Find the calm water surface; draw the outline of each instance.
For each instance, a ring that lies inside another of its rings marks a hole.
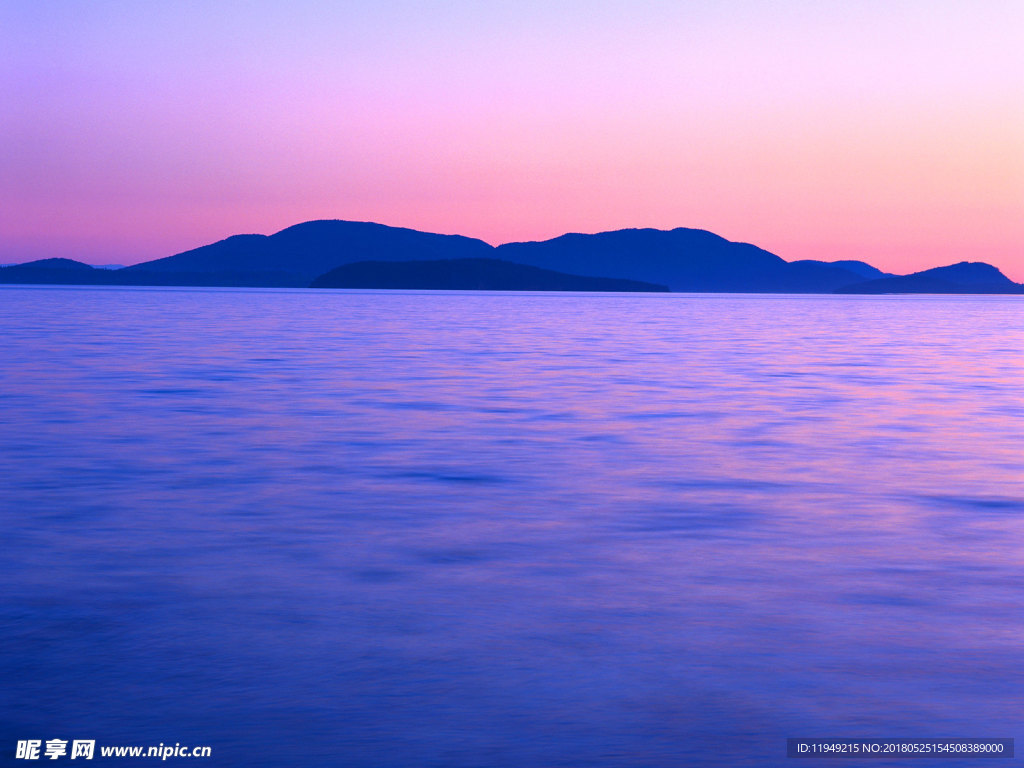
[[[237,290],[7,287],[0,289],[0,500],[3,516],[0,689],[4,761],[18,739],[95,739],[98,744],[211,745],[210,766],[629,767],[784,765],[786,736],[1021,737],[1024,666],[1024,305],[1019,297],[836,297],[394,293]],[[1003,763],[928,760],[921,765]]]

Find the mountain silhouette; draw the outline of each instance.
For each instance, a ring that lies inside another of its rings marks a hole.
[[[305,286],[318,276],[344,264],[362,261],[401,261],[494,258],[572,275],[633,280],[667,286],[674,291],[825,292],[885,274],[859,261],[854,268],[814,261],[788,263],[776,255],[749,244],[731,242],[708,231],[680,228],[672,230],[632,229],[594,234],[570,234],[542,242],[506,244],[495,248],[482,241],[454,235],[441,235],[365,222],[314,221],[292,226],[273,235],[239,235],[180,254],[126,268],[121,278],[164,284],[171,278],[180,284]]]
[[[732,242],[705,230],[679,228],[668,231],[652,229],[630,229],[592,234],[567,234],[547,241],[504,244],[495,249],[499,257],[511,261],[565,272],[613,278],[634,279],[665,284],[673,291],[702,292],[830,292],[841,286],[863,281],[864,276],[847,268],[823,262],[806,261],[789,263],[776,255],[750,244]]]
[[[0,282],[70,284],[303,287],[341,266],[362,262],[459,261],[469,259],[492,259],[552,271],[566,276],[638,281],[679,292],[872,293],[925,292],[948,293],[1017,293],[1022,288],[989,264],[967,262],[904,276],[889,275],[862,261],[786,260],[754,245],[730,241],[706,230],[679,228],[670,230],[628,229],[591,234],[568,234],[545,241],[512,243],[494,247],[480,240],[456,235],[443,235],[367,222],[320,220],[294,225],[272,235],[238,235],[171,256],[118,269],[97,269],[69,259],[45,259],[0,269]],[[427,282],[438,279],[444,268],[435,266],[432,272],[417,273]],[[393,274],[414,274],[406,265]],[[386,279],[378,266],[379,279]]]
[[[904,276],[894,276],[857,283],[837,289],[836,293],[877,294],[904,293],[959,294],[997,293],[1024,293],[1024,286],[1013,282],[994,266],[981,262],[962,262],[952,265],[934,268]]]
[[[63,270],[88,271],[94,269],[92,266],[75,260],[64,258],[47,258],[16,265],[12,265],[20,269],[46,269]]]
[[[66,258],[47,258],[0,268],[0,283],[39,284],[95,284],[103,281],[95,275],[102,272],[87,264]]]
[[[832,262],[825,262],[817,260],[799,260],[790,263],[794,265],[811,264],[839,267],[850,271],[866,280],[893,277],[894,275],[885,272],[865,262],[857,260],[839,260]]]
[[[381,261],[487,257],[493,256],[493,247],[482,241],[457,235],[441,235],[365,222],[322,220],[302,223],[285,229],[273,235],[237,235],[215,243],[164,258],[131,266],[119,271],[128,274],[178,273],[199,284],[218,279],[217,274],[230,276],[240,285],[308,286],[313,279],[342,264],[368,260]]]
[[[429,261],[364,261],[341,266],[312,281],[311,288],[353,288],[376,289],[548,291],[667,292],[667,286],[635,281],[573,275],[496,259],[473,258]]]

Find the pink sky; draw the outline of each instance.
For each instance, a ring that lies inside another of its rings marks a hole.
[[[310,218],[343,218],[479,237],[493,244],[628,227],[695,227],[759,245],[789,260],[859,258],[900,273],[963,260],[985,260],[1024,281],[1024,4],[1018,2],[604,2],[146,3],[120,2],[61,3],[44,0],[0,5],[0,25],[9,33],[0,54],[0,140],[0,263],[59,255],[95,263],[131,263],[163,256],[242,232],[269,233]]]

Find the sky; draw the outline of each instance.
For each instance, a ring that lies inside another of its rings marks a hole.
[[[858,258],[899,274],[963,260],[985,260],[1024,282],[1024,3],[1020,0],[801,2],[552,0],[309,2],[0,0],[0,264],[61,255],[96,264],[128,264],[161,257],[240,233],[271,233],[311,218],[360,220],[481,238],[493,244],[631,227],[694,227],[761,246],[789,260]]]

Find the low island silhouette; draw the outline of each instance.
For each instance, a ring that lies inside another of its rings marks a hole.
[[[314,288],[445,290],[652,292],[669,292],[668,286],[632,280],[581,276],[533,267],[497,259],[451,259],[415,261],[365,261],[343,265],[315,279],[310,286]]]
[[[545,241],[510,243],[495,247],[472,237],[437,234],[367,222],[320,220],[294,225],[272,235],[242,234],[167,257],[120,268],[98,268],[67,258],[49,258],[0,268],[0,283],[36,284],[351,288],[436,290],[585,291],[893,294],[908,293],[979,294],[1023,294],[1024,286],[1010,280],[994,266],[980,262],[963,262],[906,275],[888,274],[862,261],[786,260],[752,244],[735,242],[700,229],[628,229],[592,234],[567,234]]]

